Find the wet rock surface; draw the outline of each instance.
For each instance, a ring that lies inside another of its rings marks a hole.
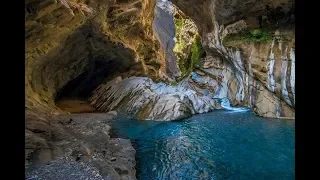
[[[130,140],[110,137],[109,132],[111,128],[110,124],[117,112],[109,112],[111,113],[86,114],[88,113],[56,116],[53,120],[48,122],[36,120],[35,121],[29,120],[26,123],[25,151],[26,155],[25,165],[26,177],[30,179],[120,179],[136,179],[135,160],[135,151],[131,144]]]
[[[117,109],[123,109],[128,112],[133,113],[138,119],[147,120],[154,120],[165,121],[181,119],[192,115],[193,114],[208,112],[216,108],[216,101],[212,98],[212,94],[200,94],[189,87],[183,82],[175,86],[167,85],[164,83],[155,83],[150,78],[142,77],[132,77],[123,79],[118,77],[96,89],[92,96],[90,97],[91,105],[99,111],[109,111]]]

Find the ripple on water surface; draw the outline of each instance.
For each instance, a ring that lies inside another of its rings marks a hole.
[[[213,179],[217,180],[231,179],[237,180],[242,179],[246,180],[251,179],[268,179],[272,180],[281,179],[287,180],[294,179],[294,136],[295,120],[267,120],[263,118],[255,116],[252,112],[232,113],[227,111],[215,111],[215,112],[198,115],[192,117],[181,121],[166,122],[140,121],[128,118],[120,118],[113,123],[113,133],[121,137],[131,139],[136,150],[137,172],[137,177],[142,180],[161,179],[187,180],[188,179]]]

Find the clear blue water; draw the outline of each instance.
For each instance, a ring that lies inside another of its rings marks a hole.
[[[295,179],[294,174],[295,170],[294,165],[295,141],[294,143],[295,130],[295,121],[291,120],[274,120],[261,118],[256,116],[251,112],[236,113],[228,111],[215,111],[215,112],[198,115],[192,117],[181,121],[166,122],[140,121],[128,118],[120,118],[113,123],[113,135],[124,138],[130,138],[136,150],[137,172],[137,179],[142,180],[170,179],[175,180],[204,179],[227,180],[278,180],[282,179],[286,180]]]

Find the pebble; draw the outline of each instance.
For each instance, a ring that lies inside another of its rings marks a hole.
[[[26,177],[28,177],[25,179],[35,179],[39,180],[54,179],[75,179],[84,180],[88,179],[93,180],[100,180],[104,179],[99,175],[97,168],[91,167],[86,164],[78,163],[67,161],[60,161],[58,162],[54,162],[49,165],[45,166],[43,166],[35,171],[29,172],[27,171]]]

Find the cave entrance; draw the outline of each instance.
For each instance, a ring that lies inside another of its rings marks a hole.
[[[97,59],[89,62],[84,72],[74,79],[68,82],[66,85],[56,92],[55,97],[55,102],[56,106],[60,108],[61,110],[66,111],[72,113],[81,113],[96,112],[96,110],[91,106],[88,100],[95,88],[121,73],[129,70],[128,64],[132,64],[130,62],[124,67],[123,62],[116,59],[107,61],[103,59]]]

